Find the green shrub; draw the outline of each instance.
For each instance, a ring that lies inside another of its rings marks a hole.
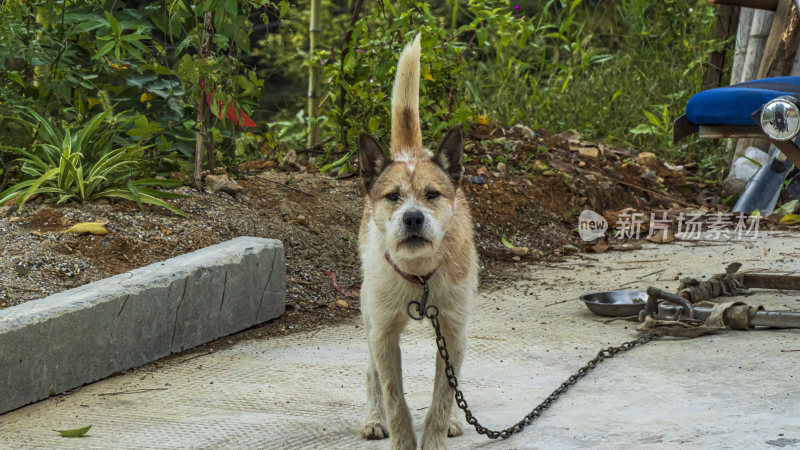
[[[206,94],[212,95],[208,126],[210,139],[215,140],[216,160],[229,166],[259,147],[252,134],[241,133],[224,114],[232,105],[237,112],[253,110],[264,86],[252,67],[242,63],[242,55],[249,52],[253,22],[287,15],[291,9],[286,1],[250,0],[156,1],[144,2],[137,8],[126,7],[125,3],[108,0],[84,0],[80,1],[43,0],[35,2],[3,1],[0,5],[0,78],[5,96],[0,102],[0,115],[7,126],[17,106],[27,106],[50,118],[74,122],[101,112],[125,111],[126,127],[117,127],[116,140],[148,148],[142,155],[143,161],[151,163],[147,170],[152,174],[165,174],[177,170],[192,171],[189,162],[194,154],[198,100]],[[0,127],[0,143],[16,147],[32,147],[34,138],[10,126]],[[214,14],[213,48],[207,57],[200,55],[203,37],[203,18],[206,11]]]
[[[144,203],[163,207],[177,214],[187,216],[184,212],[167,203],[164,199],[181,198],[186,196],[152,189],[153,186],[176,187],[181,185],[181,181],[141,178],[141,150],[136,143],[121,148],[112,142],[115,125],[107,123],[108,113],[97,114],[85,123],[79,123],[59,129],[51,127],[47,120],[29,108],[18,107],[19,111],[31,122],[18,118],[18,122],[30,124],[40,140],[31,150],[20,148],[4,148],[22,156],[14,161],[21,165],[20,171],[24,179],[0,193],[0,205],[13,201],[22,206],[35,195],[42,195],[46,200],[61,204],[72,201],[81,202],[107,198],[122,198],[136,202],[140,209]]]
[[[391,87],[397,58],[404,45],[419,31],[423,37],[421,100],[421,122],[426,137],[434,140],[443,129],[454,124],[471,125],[481,116],[498,126],[519,123],[556,132],[574,128],[589,138],[651,150],[667,158],[704,157],[711,147],[697,145],[695,141],[676,147],[671,144],[671,121],[679,115],[689,97],[703,88],[702,83],[710,54],[727,43],[710,38],[715,22],[714,7],[703,0],[628,0],[620,2],[537,0],[514,2],[487,0],[425,2],[405,0],[397,2],[375,2],[356,23],[350,45],[355,51],[342,56],[338,48],[341,37],[330,38],[337,50],[323,50],[306,59],[308,64],[321,64],[329,87],[322,110],[324,134],[339,137],[329,148],[324,162],[337,162],[343,171],[350,159],[340,160],[343,151],[352,156],[355,136],[361,131],[373,132],[382,140],[388,140]]]

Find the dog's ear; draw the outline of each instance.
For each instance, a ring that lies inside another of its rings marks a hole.
[[[374,137],[367,133],[361,133],[359,137],[359,161],[361,172],[362,180],[366,190],[369,190],[374,182],[388,164],[389,160],[384,150]]]
[[[445,135],[442,139],[432,161],[438,165],[450,176],[454,183],[458,184],[463,173],[463,168],[461,164],[463,153],[463,141],[460,127],[452,127]]]

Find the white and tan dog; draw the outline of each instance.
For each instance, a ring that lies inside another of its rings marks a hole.
[[[456,374],[464,358],[466,326],[477,289],[477,257],[473,239],[473,226],[467,202],[459,186],[462,175],[462,135],[458,128],[450,129],[434,154],[423,147],[419,118],[420,40],[418,36],[405,48],[399,60],[392,96],[392,123],[390,155],[386,153],[372,136],[363,133],[359,139],[360,164],[366,196],[359,236],[359,246],[364,280],[361,291],[361,306],[370,356],[367,378],[367,414],[360,433],[366,439],[381,439],[389,436],[393,449],[413,449],[417,445],[408,407],[404,399],[399,338],[409,320],[407,308],[409,301],[419,301],[423,292],[421,285],[413,282],[425,277],[431,293],[428,302],[438,308],[441,327]],[[425,418],[422,449],[445,448],[446,437],[462,434],[459,422],[452,418],[454,401],[441,358],[437,354],[432,403]]]

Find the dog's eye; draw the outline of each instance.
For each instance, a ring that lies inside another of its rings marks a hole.
[[[386,199],[394,202],[399,200],[401,198],[400,197],[399,193],[395,192],[394,192],[387,194],[385,197]]]
[[[426,198],[429,200],[433,200],[441,196],[441,193],[437,191],[428,191],[426,194]]]

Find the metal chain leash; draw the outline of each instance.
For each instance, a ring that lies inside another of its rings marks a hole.
[[[450,361],[445,339],[441,332],[438,316],[439,312],[435,305],[428,305],[419,310],[424,304],[417,306],[419,314],[415,319],[420,320],[426,316],[431,320],[436,336],[436,342],[439,353],[445,364],[445,371],[449,385],[453,388],[456,405],[463,411],[467,422],[474,427],[479,434],[485,435],[491,439],[501,438],[506,439],[512,435],[520,432],[537,418],[558,399],[560,395],[564,393],[581,378],[585,376],[602,361],[615,355],[629,350],[637,345],[647,343],[660,336],[653,333],[642,336],[634,340],[626,342],[616,347],[610,347],[600,350],[595,358],[591,360],[579,369],[565,381],[543,401],[521,420],[512,426],[500,431],[491,430],[481,425],[471,412],[462,391],[458,387],[458,381],[455,374],[455,370]],[[411,306],[409,304],[409,315]]]

